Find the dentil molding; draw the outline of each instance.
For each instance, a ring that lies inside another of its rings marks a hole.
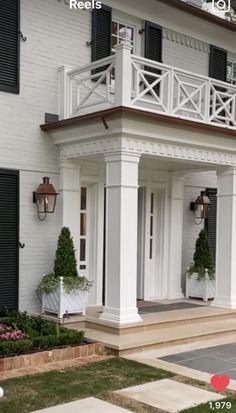
[[[104,155],[116,153],[120,151],[124,151],[127,153],[141,155],[149,155],[166,158],[187,160],[193,162],[198,162],[210,164],[229,166],[236,166],[236,155],[221,151],[222,152],[211,149],[193,147],[182,144],[171,143],[160,141],[155,142],[151,140],[146,140],[131,138],[114,138],[112,139],[105,139],[76,143],[71,145],[67,145],[60,148],[60,161],[68,159],[78,159],[85,156]]]

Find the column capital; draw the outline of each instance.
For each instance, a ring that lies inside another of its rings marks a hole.
[[[236,177],[236,166],[234,166],[229,167],[231,166],[217,169],[216,174],[217,172],[217,176],[233,176],[235,175]]]
[[[104,158],[106,163],[117,162],[121,161],[133,163],[139,163],[141,156],[140,154],[131,152],[123,151],[118,151],[107,154],[105,154]]]
[[[78,163],[80,162],[75,161],[60,159],[59,160],[59,168],[62,169],[62,168],[75,170],[80,171],[81,167],[82,166]]]

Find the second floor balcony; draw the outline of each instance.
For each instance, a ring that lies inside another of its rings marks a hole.
[[[59,112],[60,120],[118,106],[123,106],[178,118],[180,118],[231,129],[236,129],[236,86],[231,84],[173,67],[138,56],[132,55],[130,45],[122,44],[117,46],[116,53],[106,58],[78,68],[73,68],[64,66],[59,69]]]

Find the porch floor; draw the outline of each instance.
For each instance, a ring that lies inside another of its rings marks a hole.
[[[170,346],[181,343],[194,342],[213,337],[228,336],[236,333],[236,310],[213,307],[211,303],[203,303],[197,300],[184,300],[171,300],[158,301],[157,305],[164,304],[184,303],[192,304],[191,308],[154,312],[142,314],[142,322],[118,327],[108,322],[101,321],[99,318],[102,311],[102,307],[88,307],[86,317],[83,321],[79,322],[77,318],[71,317],[69,321],[68,326],[75,329],[83,328],[85,331],[85,338],[103,342],[110,349],[119,354],[128,354],[137,351],[144,350],[166,346]]]

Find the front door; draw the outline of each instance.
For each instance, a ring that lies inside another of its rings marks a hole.
[[[18,189],[19,185],[19,177],[17,171],[3,170],[0,169],[0,308],[5,307],[9,310],[16,310],[18,307],[18,265],[19,243],[19,239],[18,235],[19,231],[18,227],[19,201]]]

